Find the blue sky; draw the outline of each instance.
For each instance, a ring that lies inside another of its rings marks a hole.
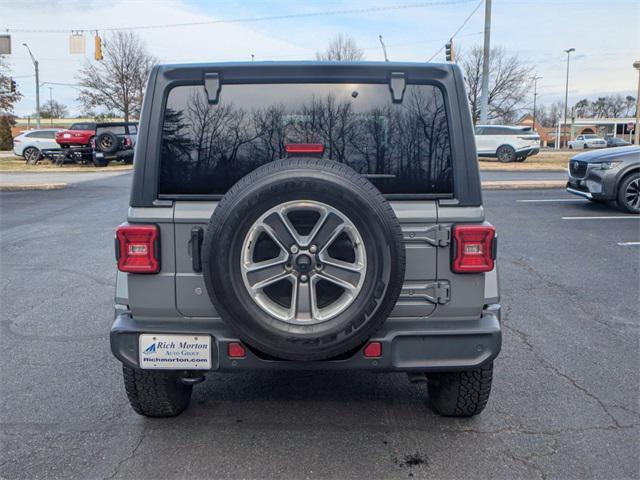
[[[252,22],[222,23],[200,26],[138,30],[150,51],[164,62],[249,60],[252,53],[259,60],[281,60],[312,59],[316,50],[322,49],[336,33],[350,34],[364,50],[368,60],[383,60],[377,36],[382,33],[392,60],[425,61],[440,48],[478,4],[480,0],[356,0],[298,1],[270,0],[261,1],[135,0],[0,0],[0,29],[88,29],[244,18],[416,4],[431,4],[416,8]],[[563,50],[572,46],[577,50],[572,58],[569,101],[611,93],[636,94],[637,74],[632,67],[633,61],[640,59],[640,0],[599,1],[589,0],[493,0],[492,45],[504,47],[536,70],[543,79],[539,81],[539,102],[550,103],[563,97],[566,60]],[[84,56],[68,54],[68,32],[51,33],[12,32],[13,52],[9,59],[24,98],[14,109],[21,116],[35,111],[35,90],[32,65],[22,42],[28,43],[41,64],[41,82],[75,84],[75,73],[85,60]],[[482,42],[484,6],[480,6],[454,41],[461,50]],[[73,113],[77,113],[76,92],[72,86],[45,85],[41,90],[41,102],[48,100],[51,86],[54,98],[68,105]],[[87,59],[92,55],[91,37],[87,31]],[[433,61],[444,61],[443,51]]]

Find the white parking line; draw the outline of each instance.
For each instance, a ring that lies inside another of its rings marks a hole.
[[[622,246],[640,246],[640,241],[636,241],[638,242],[618,242],[617,245]]]
[[[528,203],[534,203],[555,202],[583,202],[587,201],[586,199],[576,198],[571,198],[569,199],[525,199],[517,200],[517,202]]]
[[[597,220],[620,219],[631,219],[640,220],[640,216],[636,215],[630,215],[626,216],[620,215],[614,216],[574,216],[560,217],[564,220]]]

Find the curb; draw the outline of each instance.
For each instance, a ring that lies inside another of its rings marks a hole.
[[[482,181],[482,188],[487,190],[510,189],[545,189],[564,188],[566,185],[566,181],[562,180],[536,181],[507,181],[502,180],[498,181]]]
[[[56,190],[65,188],[69,184],[65,183],[48,183],[46,184],[0,184],[0,191],[17,191],[40,190]]]

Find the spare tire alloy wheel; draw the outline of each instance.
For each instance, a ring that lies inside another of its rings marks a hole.
[[[203,247],[203,272],[210,299],[223,319],[245,343],[259,351],[278,358],[305,361],[328,359],[360,347],[386,319],[397,301],[404,279],[405,257],[400,225],[387,201],[370,182],[345,165],[325,160],[301,158],[276,161],[254,170],[230,189],[215,209],[206,232]]]
[[[332,206],[318,202],[300,200],[277,205],[266,212],[253,224],[244,240],[241,270],[245,286],[256,302],[266,313],[287,323],[306,325],[312,325],[332,318],[344,311],[353,301],[361,290],[366,273],[366,253],[362,238],[351,220]],[[308,234],[301,236],[299,226],[294,225],[290,218],[297,218],[308,223],[308,219],[316,220]],[[278,251],[272,258],[255,262],[253,258],[265,258],[267,250]],[[326,292],[323,288],[323,281],[332,285],[334,292]],[[278,289],[279,282],[286,282]]]
[[[104,132],[97,137],[96,144],[96,149],[104,153],[114,153],[118,148],[118,137],[111,132]]]

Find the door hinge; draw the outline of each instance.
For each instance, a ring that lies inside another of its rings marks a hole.
[[[438,304],[447,304],[450,300],[450,286],[449,282],[437,282],[435,286],[435,291],[434,298]]]
[[[427,283],[415,282],[408,282],[404,284],[401,292],[400,299],[404,301],[412,302],[419,301],[426,301],[435,304],[447,304],[450,300],[450,283],[446,281],[428,281]]]
[[[444,247],[450,244],[451,238],[451,232],[449,227],[444,225],[434,225],[423,228],[415,228],[403,230],[403,238],[405,242],[412,243],[420,243],[424,242],[436,247]]]

